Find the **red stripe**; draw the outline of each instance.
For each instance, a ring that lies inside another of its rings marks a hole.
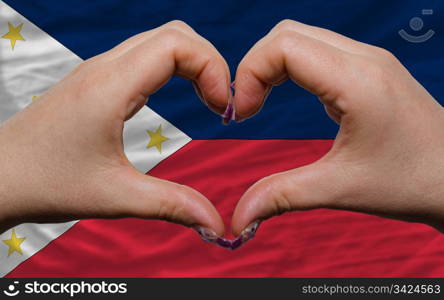
[[[404,276],[444,276],[444,240],[440,234],[424,225],[406,223],[355,213],[325,210],[290,213],[270,220],[261,225],[256,238],[239,250],[232,252],[201,242],[199,238],[192,230],[164,222],[129,219],[121,220],[87,220],[80,223],[10,273],[9,277],[39,277],[43,276],[98,277],[151,276],[164,277],[213,276],[271,276],[278,277],[295,276],[306,277],[329,276],[387,277]],[[233,210],[238,199],[251,184],[266,175],[296,167],[315,161],[330,149],[332,140],[195,140],[153,169],[149,174],[191,186],[200,191],[212,200],[228,225]],[[231,174],[226,170],[235,170]]]

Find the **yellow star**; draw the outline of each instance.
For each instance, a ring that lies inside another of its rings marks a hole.
[[[13,51],[17,40],[25,41],[25,40],[21,34],[20,31],[22,30],[23,24],[24,23],[22,23],[16,27],[15,27],[10,23],[8,21],[9,30],[10,31],[1,37],[5,39],[10,39],[12,49]]]
[[[11,239],[2,241],[9,247],[8,252],[8,258],[13,252],[17,252],[21,255],[23,254],[22,250],[20,246],[24,241],[27,238],[18,238],[14,229],[13,229],[11,237]]]
[[[147,131],[147,132],[150,137],[150,141],[148,145],[147,144],[147,148],[150,148],[154,146],[158,149],[159,153],[163,152],[162,151],[162,143],[170,139],[162,135],[162,128],[160,124],[158,128],[155,132],[148,130]]]

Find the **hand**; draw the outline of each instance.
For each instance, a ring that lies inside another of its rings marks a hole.
[[[280,23],[251,49],[238,66],[236,77],[235,107],[238,119],[246,119],[259,111],[272,87],[290,78],[299,85],[318,96],[330,117],[341,126],[331,151],[320,160],[310,165],[264,178],[251,187],[241,198],[235,210],[232,221],[233,233],[237,236],[251,221],[263,219],[289,211],[322,208],[342,209],[380,215],[405,220],[423,222],[442,230],[444,225],[444,110],[433,98],[409,73],[394,56],[385,50],[355,41],[330,31],[287,20]]]
[[[213,46],[182,22],[176,21],[133,37],[107,52],[85,62],[35,102],[9,120],[0,127],[0,208],[0,233],[17,224],[25,222],[48,222],[87,218],[137,217],[151,219],[162,219],[187,225],[200,225],[211,229],[221,236],[224,232],[224,225],[216,209],[203,195],[187,187],[141,174],[130,163],[124,154],[122,136],[124,121],[130,118],[145,104],[147,97],[167,82],[173,74],[192,80],[210,108],[220,113],[224,111],[230,95],[228,65]]]

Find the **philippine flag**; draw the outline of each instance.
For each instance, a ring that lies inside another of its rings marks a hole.
[[[169,223],[136,219],[106,220],[85,220],[60,224],[22,224],[0,235],[0,275],[10,277],[321,277],[438,277],[444,275],[444,237],[426,225],[405,223],[357,213],[322,209],[284,214],[263,223],[255,239],[236,251],[228,251],[202,242],[193,230]],[[364,42],[387,48],[394,53],[421,83],[439,100],[444,100],[444,58],[444,25],[440,16],[444,10],[444,2],[350,0],[332,1],[311,0],[299,1],[148,1],[139,0],[76,1],[0,0],[0,124],[28,105],[84,60],[107,50],[136,33],[148,30],[175,19],[182,19],[216,46],[233,70],[251,46],[281,20],[287,18],[330,29]],[[261,112],[252,119],[238,124],[222,125],[219,117],[213,114],[199,102],[189,82],[179,79],[174,79],[149,99],[149,103],[132,119],[125,123],[124,138],[125,152],[132,163],[142,172],[193,187],[210,199],[224,218],[228,233],[231,215],[238,200],[245,190],[262,177],[311,163],[323,156],[330,149],[338,128],[327,116],[315,97],[289,82],[274,89]]]

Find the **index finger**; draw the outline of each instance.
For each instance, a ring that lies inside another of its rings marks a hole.
[[[323,41],[313,38],[292,30],[283,30],[278,33],[273,32],[266,36],[253,47],[242,60],[238,67],[235,80],[236,84],[236,90],[234,100],[236,111],[236,118],[240,120],[253,116],[261,107],[270,89],[274,86],[290,78],[296,83],[310,92],[319,96],[322,101],[328,102],[335,99],[338,94],[343,90],[348,81],[347,77],[351,73],[347,71],[352,54]]]
[[[148,34],[139,36],[138,38],[123,45],[119,49],[115,49],[113,55],[108,55],[106,61],[109,75],[107,79],[114,83],[106,85],[111,88],[113,94],[130,101],[122,104],[138,107],[144,104],[147,97],[157,91],[174,75],[190,80],[196,83],[206,104],[215,111],[222,113],[227,105],[231,94],[230,87],[230,75],[227,63],[213,45],[189,28],[185,23],[177,21],[167,24]]]

